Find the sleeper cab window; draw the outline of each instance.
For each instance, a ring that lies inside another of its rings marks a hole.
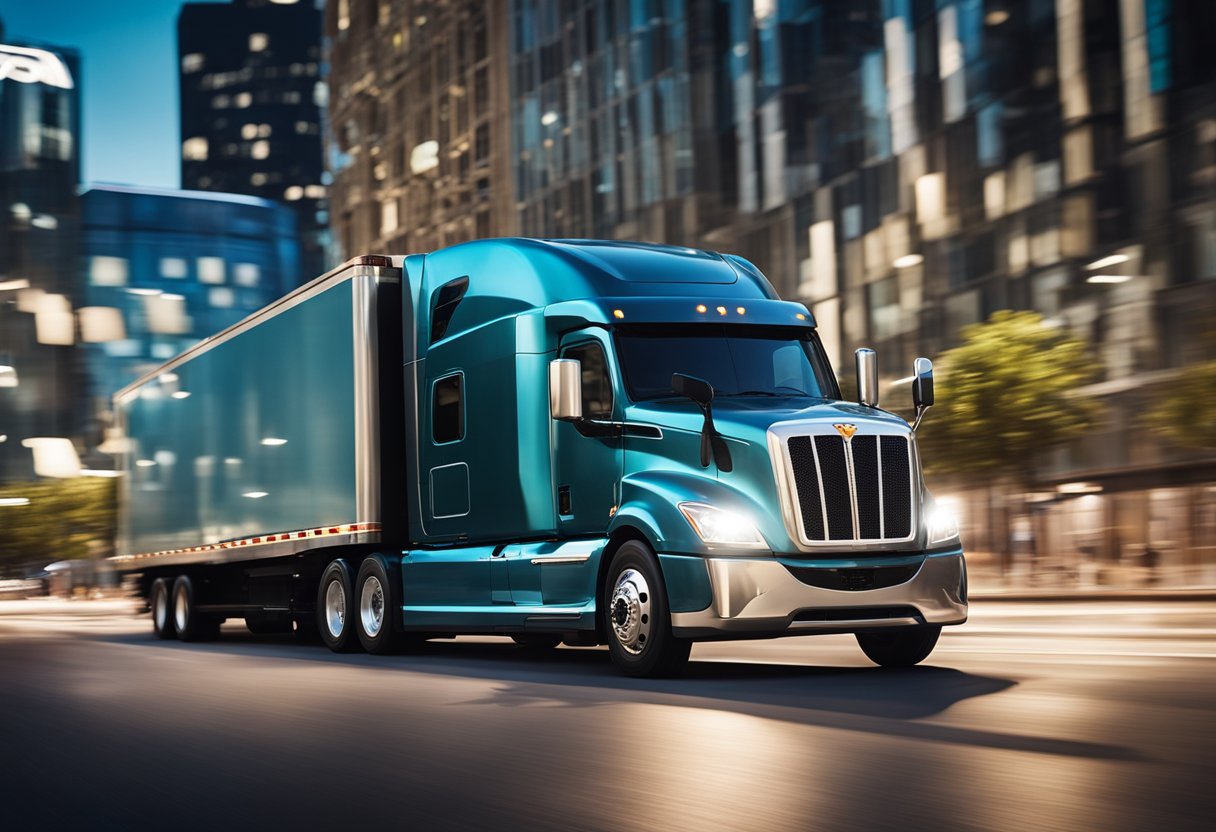
[[[598,342],[587,342],[567,348],[562,357],[581,361],[582,410],[585,418],[605,420],[611,419],[613,403],[612,386],[604,350]]]
[[[455,373],[435,381],[432,390],[432,427],[433,441],[437,444],[449,443],[462,440],[464,436],[463,374]]]

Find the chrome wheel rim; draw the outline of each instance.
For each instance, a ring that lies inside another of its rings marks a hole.
[[[345,614],[345,595],[339,581],[335,580],[330,582],[326,590],[325,611],[325,619],[327,628],[333,639],[341,636],[344,630]]]
[[[154,596],[154,623],[157,630],[164,630],[167,623],[168,611],[168,604],[165,591],[159,589]]]
[[[177,630],[180,632],[185,630],[187,621],[187,601],[184,589],[175,592],[174,614]]]
[[[638,655],[644,650],[650,638],[653,623],[651,611],[651,594],[645,578],[639,571],[630,568],[623,571],[617,578],[607,611],[609,621],[616,640],[625,651],[633,655]]]
[[[374,575],[368,577],[363,583],[360,602],[360,615],[364,632],[370,637],[376,637],[380,631],[384,621],[384,592],[380,581]]]

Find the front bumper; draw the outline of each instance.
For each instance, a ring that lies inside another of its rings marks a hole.
[[[700,611],[671,613],[673,632],[677,637],[702,639],[764,637],[818,633],[837,633],[887,627],[961,624],[967,620],[966,569],[962,552],[926,556],[918,571],[905,583],[877,589],[853,591],[820,588],[803,583],[775,558],[741,557],[706,558],[713,598],[708,607]]]

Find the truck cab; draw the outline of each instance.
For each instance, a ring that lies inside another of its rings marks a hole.
[[[913,431],[904,420],[869,403],[844,402],[806,307],[781,300],[755,267],[740,258],[674,246],[578,240],[490,240],[465,244],[402,263],[417,325],[406,365],[406,435],[415,438],[410,463],[410,544],[401,555],[402,623],[407,631],[511,633],[536,643],[596,634],[630,673],[679,663],[691,641],[848,631],[893,638],[917,636],[913,656],[939,627],[966,619],[965,566],[956,530],[931,526],[932,503],[923,486]]]

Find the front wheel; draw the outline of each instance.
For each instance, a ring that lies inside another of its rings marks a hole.
[[[867,657],[877,664],[884,667],[912,667],[927,658],[934,648],[941,633],[941,626],[922,626],[895,629],[860,632],[856,634],[859,645]]]
[[[685,667],[691,650],[691,642],[676,638],[672,633],[666,592],[657,558],[647,545],[639,541],[631,540],[621,545],[612,559],[602,593],[604,622],[611,656],[618,668],[628,676],[649,677],[676,675]]]

